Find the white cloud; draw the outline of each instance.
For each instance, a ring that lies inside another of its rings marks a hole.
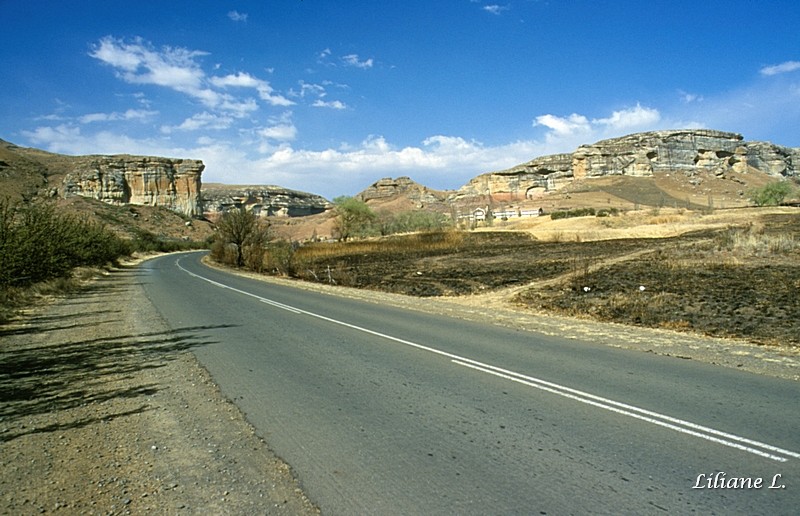
[[[90,52],[91,56],[115,68],[120,78],[129,83],[161,86],[189,95],[211,109],[230,111],[236,116],[242,116],[257,109],[257,104],[251,99],[237,99],[230,94],[217,91],[212,88],[223,89],[230,87],[255,89],[261,99],[273,106],[292,106],[292,101],[276,93],[269,83],[242,72],[220,77],[207,77],[197,60],[208,53],[180,48],[167,47],[157,50],[140,38],[135,38],[131,43],[109,36],[102,39]]]
[[[359,68],[364,69],[373,68],[373,59],[371,58],[362,61],[357,54],[349,54],[341,58],[345,65]]]
[[[580,145],[593,142],[602,139],[620,136],[635,132],[658,129],[662,124],[662,117],[658,109],[644,107],[637,103],[635,107],[614,111],[608,117],[590,119],[583,115],[574,113],[566,117],[561,117],[551,114],[540,115],[534,118],[533,127],[541,126],[549,129],[545,134],[545,143],[551,152],[570,152]]]
[[[316,99],[311,102],[312,107],[328,108],[338,110],[342,110],[347,109],[347,105],[343,102],[339,100],[331,100],[333,101],[324,100],[327,96],[327,92],[325,86],[318,84],[308,83],[302,80],[297,83],[300,85],[300,91],[290,90],[289,95],[298,98],[305,98],[307,97]],[[346,86],[332,83],[328,80],[323,82],[328,85],[333,85],[340,88],[346,88]]]
[[[177,131],[195,131],[203,129],[220,130],[228,129],[232,125],[234,120],[231,116],[217,115],[207,112],[202,112],[184,120],[179,126],[162,126],[161,131],[167,134]]]
[[[703,98],[701,95],[690,93],[683,90],[678,90],[678,94],[682,102],[688,104],[694,102],[702,102]]]
[[[628,131],[633,132],[641,128],[645,128],[652,127],[660,121],[661,116],[657,109],[642,107],[639,103],[633,108],[614,111],[610,117],[606,118],[592,120],[592,124],[597,124],[605,126],[610,130],[614,132],[624,132]]]
[[[109,36],[100,40],[99,45],[95,45],[90,55],[122,71],[120,75],[127,82],[138,84],[151,84],[168,87],[185,93],[194,94],[202,90],[204,73],[194,59],[207,53],[199,51],[191,51],[181,48],[164,47],[160,52],[155,50],[140,38],[135,38],[133,43],[127,43]]]
[[[761,69],[760,72],[763,75],[770,76],[779,74],[792,72],[800,69],[800,61],[787,61],[776,65],[766,66]]]
[[[123,113],[116,112],[108,113],[93,113],[82,116],[78,118],[79,122],[86,124],[95,122],[126,121],[136,120],[143,121],[150,119],[159,114],[158,111],[129,109]]]
[[[244,13],[240,13],[236,10],[232,10],[227,13],[227,16],[232,20],[236,22],[246,22],[248,17],[248,14]]]
[[[22,131],[23,135],[29,139],[34,145],[40,145],[44,148],[52,152],[65,152],[69,153],[73,152],[75,142],[82,138],[80,128],[64,124],[53,127],[38,127],[32,131]]]
[[[300,86],[300,91],[290,90],[289,95],[302,98],[308,96],[306,95],[321,97],[326,95],[326,92],[324,86],[317,84],[307,83],[301,79],[298,83]]]
[[[482,8],[483,10],[495,15],[499,15],[504,11],[508,10],[510,8],[507,6],[502,6],[495,4],[491,4],[493,5],[486,5]]]
[[[577,134],[585,134],[591,132],[591,127],[589,121],[585,116],[574,113],[566,117],[560,117],[550,114],[541,115],[536,117],[533,126],[543,126],[549,128],[551,133],[559,137],[570,136]]]
[[[216,76],[209,79],[212,84],[220,88],[234,87],[251,88],[257,91],[261,99],[266,101],[273,106],[289,106],[295,103],[280,95],[275,95],[274,90],[268,82],[254,77],[246,73],[240,72],[238,73],[220,77]]]
[[[342,102],[338,100],[328,101],[324,101],[320,99],[316,99],[312,104],[313,107],[317,107],[328,108],[338,110],[343,110],[348,107]]]
[[[290,123],[283,123],[264,128],[258,131],[258,135],[267,140],[288,141],[295,140],[297,133],[297,129],[295,125]]]

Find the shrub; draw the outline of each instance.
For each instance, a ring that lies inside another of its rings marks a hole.
[[[619,214],[619,209],[615,207],[611,207],[613,208],[603,209],[599,210],[596,214],[597,217],[601,217],[618,216]]]
[[[333,200],[335,206],[334,209],[336,215],[334,225],[339,240],[346,241],[353,236],[360,237],[369,236],[373,230],[372,226],[376,218],[376,214],[372,210],[364,201],[353,197],[345,196],[340,196]]]
[[[52,205],[36,203],[16,206],[7,201],[0,201],[0,285],[7,286],[11,285],[22,286],[55,278],[70,276],[72,269],[81,266],[102,266],[130,253],[130,245],[100,224],[80,220],[71,216],[57,214]]]
[[[776,206],[781,204],[792,191],[792,186],[788,183],[783,181],[780,181],[767,184],[761,188],[750,190],[748,196],[751,201],[758,206]]]
[[[298,266],[295,262],[295,246],[290,242],[281,239],[281,241],[273,242],[267,247],[264,259],[264,268],[279,275],[293,275]]]
[[[377,217],[377,225],[380,235],[385,236],[393,234],[421,231],[430,231],[441,230],[451,224],[449,219],[441,213],[413,210],[396,214],[386,213],[379,214]]]
[[[555,211],[551,213],[551,219],[555,220],[560,219],[577,217],[590,216],[595,216],[596,212],[594,208],[579,208],[579,209],[560,211]]]

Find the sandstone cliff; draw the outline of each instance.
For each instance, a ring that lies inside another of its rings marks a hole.
[[[374,183],[356,196],[358,198],[365,202],[385,200],[399,196],[403,196],[415,204],[418,209],[427,206],[440,204],[446,200],[446,193],[430,189],[413,181],[408,177],[403,176],[395,179],[391,178],[383,178]]]
[[[264,185],[257,186],[206,184],[202,192],[202,201],[205,216],[213,219],[231,207],[244,207],[262,217],[271,216],[294,217],[310,215],[321,213],[331,206],[329,202],[319,195],[287,189],[278,186]]]
[[[202,214],[200,204],[201,175],[205,165],[199,160],[123,155],[102,155],[72,156],[53,153],[33,148],[21,147],[0,139],[0,195],[5,195],[12,199],[31,199],[35,197],[66,198],[80,196],[118,205],[129,204],[165,207],[187,216],[196,217]]]
[[[111,204],[130,204],[156,206],[163,206],[188,216],[197,217],[203,215],[200,203],[201,179],[204,164],[198,160],[120,155],[113,156],[83,156],[74,158],[70,172],[65,175],[62,184],[63,197],[80,196],[92,198]]]
[[[575,152],[541,157],[509,169],[480,175],[451,195],[451,201],[489,195],[496,199],[533,199],[546,192],[556,190],[576,180],[616,175],[645,177],[660,173],[694,175],[704,173],[722,177],[730,173],[742,174],[761,173],[776,177],[800,176],[800,149],[777,146],[767,142],[746,142],[740,134],[709,130],[696,130],[649,131],[580,146]]]

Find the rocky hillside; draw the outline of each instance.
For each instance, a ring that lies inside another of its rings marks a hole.
[[[202,192],[202,200],[204,215],[209,218],[213,219],[231,207],[242,207],[253,212],[262,217],[272,216],[285,217],[295,217],[312,215],[324,212],[332,205],[321,196],[309,193],[287,189],[279,186],[265,185],[231,185],[211,183],[204,185]]]
[[[651,177],[660,175],[686,176],[690,185],[699,183],[706,176],[747,184],[747,175],[765,175],[775,178],[800,177],[800,149],[784,147],[765,142],[748,142],[739,134],[710,130],[697,129],[648,132],[634,134],[581,146],[573,153],[544,156],[505,170],[483,174],[470,181],[451,196],[451,200],[461,200],[489,195],[494,201],[527,200],[540,198],[542,194],[558,190],[576,181],[610,176]]]
[[[371,185],[355,196],[371,205],[381,205],[389,203],[401,198],[406,200],[407,209],[432,209],[436,210],[445,207],[447,198],[451,192],[434,190],[419,184],[408,177],[403,176],[395,179],[391,178],[382,178]]]
[[[29,199],[35,197],[68,198],[76,196],[89,198],[116,205],[135,205],[165,207],[188,217],[198,217],[202,215],[200,204],[201,175],[205,165],[199,160],[124,155],[104,156],[100,155],[80,156],[67,156],[19,146],[0,140],[0,191],[9,197]]]

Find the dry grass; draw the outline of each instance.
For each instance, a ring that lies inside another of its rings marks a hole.
[[[62,277],[44,281],[23,287],[17,287],[7,286],[0,289],[0,324],[4,324],[10,321],[20,312],[45,300],[73,294],[81,290],[89,280],[96,277],[102,273],[102,269],[91,267],[83,267],[75,269],[70,277]]]
[[[728,251],[736,257],[764,257],[774,255],[783,255],[800,249],[800,242],[793,235],[781,234],[766,234],[762,226],[751,225],[743,229],[731,229],[720,236],[719,241],[719,249]]]
[[[294,258],[303,261],[327,260],[357,254],[376,254],[402,255],[411,253],[416,254],[432,252],[457,250],[464,240],[464,234],[459,231],[436,231],[394,236],[385,238],[345,242],[308,244],[298,249]]]
[[[503,230],[528,232],[541,241],[554,242],[584,242],[630,238],[666,238],[678,236],[694,231],[746,226],[761,215],[796,213],[796,208],[755,208],[718,210],[712,213],[688,210],[681,208],[661,208],[654,209],[622,212],[619,216],[601,217],[581,217],[566,219],[552,220],[546,216],[507,222],[500,228],[482,228],[477,231],[492,231]]]

